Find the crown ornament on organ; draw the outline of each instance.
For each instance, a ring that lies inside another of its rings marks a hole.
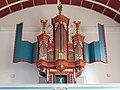
[[[74,24],[76,29],[76,34],[78,34],[78,31],[80,27],[81,22],[80,21],[76,22],[78,21],[73,21]]]
[[[59,15],[61,15],[63,6],[62,5],[60,0],[57,0],[58,7],[57,5],[59,13]]]
[[[40,20],[42,27],[43,33],[45,33],[45,30],[48,20]]]

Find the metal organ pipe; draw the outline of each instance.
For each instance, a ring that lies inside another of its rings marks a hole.
[[[61,23],[60,26],[60,30],[59,28],[60,32],[60,52],[62,52],[62,34],[61,27]]]
[[[66,32],[64,28],[63,24],[59,24],[57,29],[55,33],[55,40],[56,44],[55,42],[56,52],[56,59],[66,59],[65,55],[66,57]]]

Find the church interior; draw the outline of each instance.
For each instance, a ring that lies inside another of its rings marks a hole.
[[[45,90],[81,90],[79,89],[88,90],[103,90],[101,89],[110,90],[120,90],[120,70],[119,72],[120,64],[119,55],[120,47],[119,49],[120,44],[119,40],[120,36],[120,0],[0,0],[0,49],[1,53],[0,56],[1,60],[0,67],[0,90],[13,89],[25,89],[38,90],[36,89]]]

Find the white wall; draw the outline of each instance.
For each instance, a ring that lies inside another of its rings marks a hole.
[[[39,74],[37,68],[35,64],[21,63],[13,63],[13,56],[14,44],[15,36],[16,24],[23,22],[24,24],[23,40],[28,40],[32,42],[33,42],[37,41],[36,37],[39,33],[40,27],[40,19],[48,19],[50,24],[51,17],[52,18],[58,14],[57,8],[56,5],[44,5],[42,6],[38,6],[22,10],[11,14],[1,19],[0,20],[0,37],[1,35],[0,42],[0,62],[1,60],[0,67],[0,84],[23,83],[38,83],[39,81]],[[86,42],[90,42],[94,40],[98,40],[98,35],[97,31],[98,29],[97,24],[98,22],[105,25],[105,29],[107,46],[108,60],[108,64],[99,63],[87,64],[84,71],[82,76],[84,76],[85,77],[88,84],[97,83],[120,83],[120,77],[119,79],[120,74],[119,70],[120,66],[119,64],[120,62],[119,58],[120,54],[119,55],[120,47],[119,49],[120,44],[119,40],[120,36],[120,24],[116,22],[108,17],[94,11],[80,7],[64,5],[63,12],[64,15],[70,18],[70,24],[75,20],[80,20],[81,22],[81,27],[82,33],[86,36],[85,40]],[[78,84],[81,80],[77,80],[79,81]]]

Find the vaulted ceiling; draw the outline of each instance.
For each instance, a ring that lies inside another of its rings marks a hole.
[[[80,7],[82,7],[90,9],[100,13],[109,17],[113,19],[119,23],[120,23],[120,0],[61,0],[62,4],[73,5]],[[5,16],[20,10],[31,7],[40,5],[53,4],[57,4],[57,0],[0,0],[0,18],[4,17]]]

